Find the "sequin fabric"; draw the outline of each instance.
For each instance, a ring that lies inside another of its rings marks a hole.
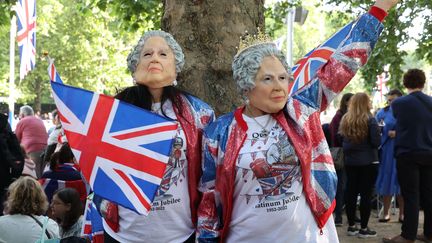
[[[293,145],[300,162],[305,197],[319,228],[323,227],[333,211],[335,204],[334,199],[337,179],[330,152],[323,134],[319,117],[321,111],[325,110],[328,105],[334,98],[348,84],[360,67],[366,64],[368,58],[383,28],[382,24],[373,16],[368,13],[356,20],[350,33],[335,52],[326,64],[324,64],[310,82],[301,88],[288,99],[286,110],[272,115],[285,131]],[[203,193],[203,198],[198,211],[198,220],[197,237],[199,242],[223,242],[228,233],[232,210],[235,173],[235,161],[246,137],[247,126],[242,117],[242,107],[219,118],[205,129],[203,141],[203,174],[200,184],[200,189]]]
[[[181,112],[174,105],[173,107],[179,123],[185,133],[186,139],[186,155],[188,166],[187,174],[189,183],[188,188],[190,200],[191,215],[193,224],[197,225],[197,210],[199,203],[201,200],[200,194],[197,189],[199,181],[201,177],[201,161],[202,130],[215,119],[214,111],[210,106],[201,100],[191,95],[180,95],[178,98],[180,102]],[[105,212],[110,208],[112,216],[111,216],[114,220],[105,217],[104,220],[113,231],[117,232],[119,227],[118,214],[118,208],[116,204],[107,201],[106,205],[102,209],[98,203],[97,205],[100,211]],[[99,202],[103,202],[100,199]]]

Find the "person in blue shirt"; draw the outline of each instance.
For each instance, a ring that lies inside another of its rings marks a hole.
[[[397,98],[402,96],[402,92],[397,89],[392,89],[386,96],[389,105],[379,110],[376,116],[378,122],[382,129],[380,163],[377,181],[376,182],[376,190],[378,194],[383,196],[383,217],[378,221],[383,223],[390,221],[390,216],[389,212],[392,196],[396,194],[399,206],[399,221],[402,222],[404,217],[403,204],[403,199],[400,193],[399,184],[397,178],[396,161],[394,157],[394,143],[396,134],[395,131],[396,120],[393,115],[393,112],[390,105]]]

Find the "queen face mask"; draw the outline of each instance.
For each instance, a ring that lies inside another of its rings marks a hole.
[[[148,39],[145,44],[143,48],[140,56],[140,60],[137,66],[136,70],[134,74],[134,79],[137,84],[145,85],[150,88],[160,88],[171,85],[176,78],[176,73],[175,60],[174,53],[163,38],[158,36],[155,36]]]

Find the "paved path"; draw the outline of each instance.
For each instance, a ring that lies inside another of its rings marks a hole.
[[[391,215],[391,220],[387,223],[382,223],[378,222],[376,210],[373,210],[369,222],[369,227],[373,230],[377,231],[377,237],[365,239],[361,239],[355,236],[347,236],[347,220],[345,214],[343,220],[344,226],[337,228],[339,239],[341,243],[372,243],[382,242],[382,237],[392,237],[396,235],[400,234],[401,228],[401,223],[398,222],[398,210],[395,215]],[[423,233],[423,213],[421,210],[420,215],[418,234]]]

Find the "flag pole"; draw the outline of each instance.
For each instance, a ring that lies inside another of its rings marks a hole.
[[[11,127],[14,128],[13,124],[14,118],[14,105],[15,99],[14,94],[15,64],[15,43],[17,27],[16,24],[16,17],[14,14],[11,20],[10,37],[10,65],[9,86],[9,122]],[[15,6],[11,8],[13,9],[11,10],[15,10]]]
[[[293,25],[294,19],[293,10],[290,5],[290,7],[287,11],[286,20],[287,28],[286,41],[286,55],[287,63],[291,68],[293,65],[292,59],[293,53],[293,31],[294,33]],[[289,1],[288,1],[289,3],[291,2]]]

